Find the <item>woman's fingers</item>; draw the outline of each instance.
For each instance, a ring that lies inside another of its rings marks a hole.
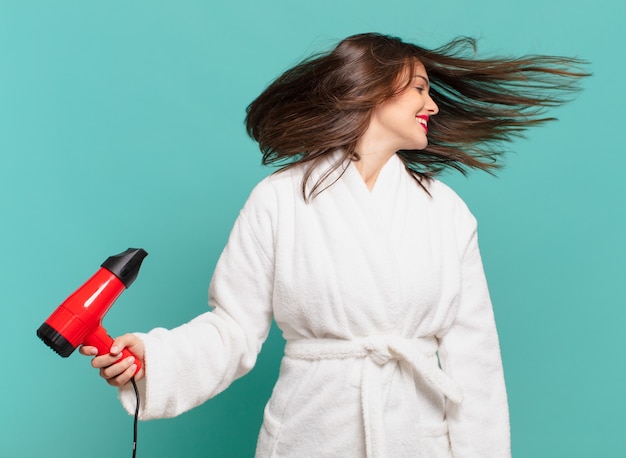
[[[136,380],[140,380],[144,375],[143,363],[144,349],[143,342],[136,336],[132,334],[126,334],[115,339],[114,340],[108,353],[98,354],[97,348],[92,346],[81,346],[79,352],[84,355],[93,357],[90,364],[95,368],[99,370],[100,376],[106,380],[109,385],[120,387],[129,382],[134,376]],[[141,363],[142,368],[135,374],[137,367],[136,361]],[[129,356],[127,352],[122,353],[126,349],[133,354]]]
[[[114,365],[122,357],[122,353],[120,352],[116,354],[106,354],[94,357],[91,362],[92,367],[100,369],[108,367]]]
[[[125,358],[114,364],[100,368],[100,374],[110,385],[119,387],[125,385],[134,376],[137,366],[135,363],[135,357],[132,356]]]
[[[86,356],[96,356],[98,352],[97,348],[92,346],[81,346],[79,349],[79,353]]]

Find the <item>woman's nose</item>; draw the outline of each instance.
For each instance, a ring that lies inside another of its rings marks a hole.
[[[438,105],[435,103],[433,99],[429,95],[426,107],[429,112],[430,115],[436,115],[439,111]]]

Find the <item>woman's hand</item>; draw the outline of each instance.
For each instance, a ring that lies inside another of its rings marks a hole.
[[[126,334],[115,339],[108,354],[98,355],[97,347],[89,346],[81,346],[79,352],[86,356],[93,356],[92,363],[92,367],[100,369],[100,376],[106,380],[109,385],[117,387],[123,386],[130,381],[136,369],[135,358],[131,357],[120,359],[122,355],[122,351],[126,348],[140,360],[142,367],[135,376],[136,381],[141,380],[145,374],[144,347],[143,342],[139,338],[132,334]]]

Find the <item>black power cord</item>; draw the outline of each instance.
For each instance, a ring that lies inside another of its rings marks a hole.
[[[136,457],[137,440],[138,424],[138,419],[140,404],[140,397],[134,376],[131,381],[135,394],[136,398],[136,406],[134,415],[133,434],[133,445],[132,458]]]

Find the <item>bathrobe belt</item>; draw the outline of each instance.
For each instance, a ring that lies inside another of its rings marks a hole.
[[[361,374],[361,400],[366,442],[366,457],[371,458],[381,458],[386,456],[386,451],[383,416],[381,367],[393,360],[406,362],[410,365],[416,377],[420,377],[455,403],[461,403],[463,395],[461,388],[440,369],[432,360],[435,356],[438,346],[434,338],[409,339],[396,336],[377,335],[353,340],[329,339],[305,339],[288,341],[285,348],[285,355],[294,359],[309,360],[364,358]]]

